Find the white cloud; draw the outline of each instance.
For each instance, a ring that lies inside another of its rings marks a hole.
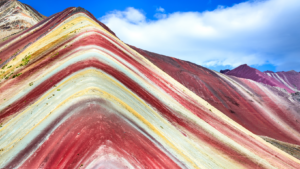
[[[161,7],[160,7],[155,10],[158,12],[165,12],[165,9]]]
[[[109,20],[122,20],[127,23],[130,24],[139,24],[140,22],[144,22],[146,18],[144,14],[140,11],[134,8],[130,7],[123,11],[113,11],[109,13],[105,16],[102,18]]]
[[[281,70],[287,70],[294,69],[300,72],[300,18],[300,0],[270,0],[268,1],[251,1],[238,4],[232,7],[219,7],[213,11],[199,12],[177,12],[161,16],[157,15],[158,20],[149,20],[141,11],[134,8],[128,8],[124,11],[114,11],[99,19],[113,30],[120,39],[129,44],[154,52],[190,61],[205,66],[222,66],[229,65],[234,67],[246,63],[250,65],[261,65],[267,63],[275,64]]]

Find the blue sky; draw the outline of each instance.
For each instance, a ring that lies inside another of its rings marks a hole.
[[[115,10],[120,10],[120,11],[124,10],[129,7],[133,7],[141,10],[145,12],[147,16],[151,19],[157,19],[153,17],[155,13],[157,8],[162,7],[170,13],[181,11],[181,12],[196,11],[214,10],[216,8],[220,5],[225,6],[231,6],[238,3],[243,2],[243,0],[168,0],[164,1],[160,0],[148,0],[144,1],[140,0],[116,0],[112,1],[106,0],[107,1],[101,0],[50,0],[41,1],[33,0],[20,0],[21,2],[29,5],[33,7],[44,15],[46,16],[50,16],[53,14],[61,11],[68,7],[76,7],[80,6],[88,10],[97,18],[104,16],[107,12]]]
[[[55,0],[47,1],[25,0],[19,0],[22,2],[30,5],[44,15],[48,16],[61,11],[68,7],[74,6],[76,7],[80,6],[90,11],[97,18],[104,23],[114,31],[120,39],[127,43],[146,50],[190,61],[217,71],[221,69],[231,69],[243,64],[247,64],[260,70],[283,71],[293,70],[300,71],[300,18],[300,0],[253,0],[249,1],[233,0],[211,0],[195,1],[187,0],[181,1],[177,0],[167,1],[156,0],[142,1],[133,0],[121,1],[107,1],[91,0],[87,1],[79,0]]]

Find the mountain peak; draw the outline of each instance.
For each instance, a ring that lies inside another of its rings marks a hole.
[[[242,65],[239,66],[245,66],[250,67],[246,64],[242,64]]]
[[[254,68],[253,68],[246,64],[243,64],[234,69],[232,70],[239,69],[256,69]]]
[[[46,17],[42,15],[30,6],[22,3],[16,0],[0,0],[0,28],[1,34],[0,32],[0,37],[3,41],[11,37],[12,35],[17,34],[31,27]]]
[[[256,69],[251,67],[246,64],[243,64],[230,71],[225,74],[231,75],[234,74],[234,75],[241,74],[241,75],[247,72],[247,73],[252,72],[259,71]]]

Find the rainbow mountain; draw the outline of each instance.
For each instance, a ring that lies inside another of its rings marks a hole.
[[[146,51],[124,43],[107,27],[87,11],[81,8],[69,8],[45,19],[21,33],[12,36],[0,44],[0,163],[0,168],[20,168],[24,169],[45,168],[212,168],[299,168],[300,164],[300,124],[300,105],[290,94],[274,87],[247,79],[224,75],[192,63]]]

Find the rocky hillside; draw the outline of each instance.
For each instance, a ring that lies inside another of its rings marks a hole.
[[[16,0],[0,0],[0,38],[2,41],[6,40],[11,36],[29,28],[45,18],[46,17],[42,15],[34,9],[28,5],[22,3]]]

